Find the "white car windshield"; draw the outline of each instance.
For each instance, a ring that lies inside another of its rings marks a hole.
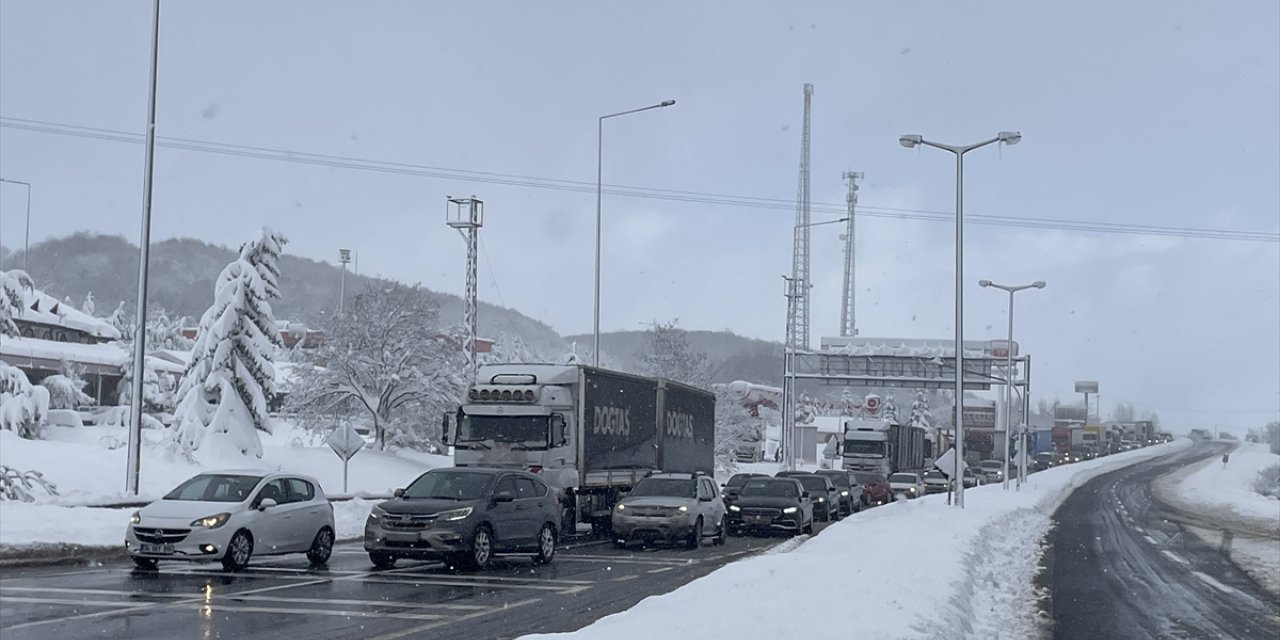
[[[220,474],[201,474],[188,480],[164,496],[163,500],[188,501],[221,502],[235,503],[245,501],[264,476]]]

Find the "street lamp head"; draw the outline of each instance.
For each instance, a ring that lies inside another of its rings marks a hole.
[[[1042,289],[1046,287],[1046,282],[1044,281],[1037,281],[1033,283],[1034,288]]]
[[[984,288],[992,286],[992,282],[988,280],[980,280],[978,284],[979,284],[979,286]]]
[[[1002,131],[997,134],[997,139],[1002,143],[1008,145],[1014,145],[1020,142],[1022,138],[1021,132],[1011,131]]]
[[[922,142],[922,136],[918,134],[907,134],[900,136],[899,141],[900,145],[906,148],[914,148]]]
[[[667,107],[672,106],[676,104],[676,100],[665,100],[658,105],[661,107]]]

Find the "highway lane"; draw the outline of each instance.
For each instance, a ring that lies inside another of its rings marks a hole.
[[[0,581],[0,637],[10,640],[81,638],[223,638],[280,640],[280,635],[310,640],[359,637],[365,640],[426,637],[437,639],[513,638],[527,633],[569,631],[629,607],[648,596],[665,593],[733,561],[764,551],[784,538],[731,537],[724,547],[619,550],[604,541],[565,545],[551,564],[539,567],[523,556],[497,560],[484,572],[460,572],[432,562],[401,561],[392,570],[374,571],[358,542],[338,545],[327,568],[310,568],[302,556],[257,559],[243,573],[225,573],[219,565],[162,563],[160,572],[142,572],[120,561],[97,567],[48,567],[6,570]]]
[[[1280,638],[1280,604],[1234,565],[1221,549],[1206,544],[1186,530],[1185,518],[1154,498],[1150,486],[1152,480],[1210,456],[1221,456],[1225,445],[1202,444],[1186,452],[1141,463],[1098,477],[1076,490],[1057,511],[1045,558],[1054,637],[1063,640],[1111,638]]]

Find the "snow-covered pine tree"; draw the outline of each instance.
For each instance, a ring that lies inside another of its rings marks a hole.
[[[18,336],[18,329],[13,321],[14,317],[20,316],[24,308],[24,297],[22,293],[23,289],[30,291],[34,289],[34,282],[26,272],[19,270],[10,270],[8,271],[0,271],[0,335],[11,336]]]
[[[923,391],[918,391],[910,409],[909,424],[914,427],[919,427],[927,429],[932,428],[932,416],[928,401]]]
[[[274,392],[274,357],[277,350],[283,347],[269,301],[280,297],[278,260],[286,238],[264,227],[261,237],[242,246],[238,258],[224,267],[215,284],[214,303],[201,318],[190,362],[178,391],[179,401],[174,421],[173,436],[181,450],[189,453],[198,450],[210,438],[221,440],[219,447],[260,458],[263,452],[257,430],[270,431],[267,400]]]
[[[132,333],[132,327],[125,309],[125,301],[120,301],[117,307],[107,319],[108,323],[120,332],[122,339],[131,339]]]

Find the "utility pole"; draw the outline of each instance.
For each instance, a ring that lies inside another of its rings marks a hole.
[[[31,184],[27,182],[0,178],[0,183],[7,183],[25,187],[26,193],[26,215],[24,244],[23,263],[22,270],[28,271],[29,247],[30,225],[31,188]]]
[[[780,442],[783,453],[783,470],[794,470],[796,463],[795,421],[796,411],[796,404],[794,378],[794,354],[796,349],[797,327],[797,301],[799,297],[798,291],[804,288],[803,282],[783,275],[785,285],[784,294],[787,299],[787,321],[784,348],[783,400],[781,409]]]
[[[345,278],[347,270],[347,266],[351,261],[351,250],[343,248],[339,249],[340,255],[340,261],[342,269],[340,284],[339,315],[343,313],[344,308],[345,286]]]
[[[467,245],[466,272],[466,281],[464,297],[464,317],[463,322],[467,333],[464,349],[470,381],[474,382],[478,372],[478,363],[476,355],[478,292],[477,264],[478,244],[478,230],[483,224],[483,202],[474,196],[467,198],[455,198],[447,196],[447,225],[457,229]]]
[[[847,202],[847,228],[841,239],[845,241],[845,256],[840,337],[853,337],[857,335],[856,322],[856,280],[855,276],[856,264],[855,254],[856,248],[856,237],[855,214],[859,188],[858,181],[864,177],[863,172],[844,172],[842,177],[848,185]]]
[[[804,86],[804,104],[796,219],[793,240],[793,263],[791,279],[800,288],[794,293],[795,337],[793,347],[808,349],[810,344],[810,225],[810,144],[811,102],[814,86],[807,83]]]

